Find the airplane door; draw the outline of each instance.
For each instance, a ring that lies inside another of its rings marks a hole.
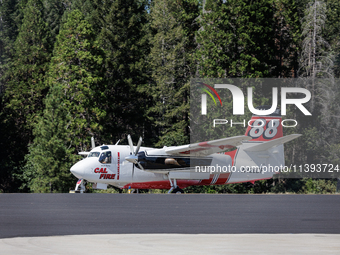
[[[110,170],[111,169],[112,174],[114,174],[114,178],[115,180],[119,180],[121,173],[121,156],[120,152],[113,152],[111,156],[112,156],[111,166]]]
[[[115,160],[116,166],[115,164],[116,176],[116,180],[119,180],[120,178],[120,171],[121,157],[120,152],[115,152]]]
[[[103,173],[100,175],[100,179],[103,179],[112,180],[116,179],[117,173],[117,163],[116,165],[118,158],[110,151],[103,151],[100,156],[99,161],[102,165],[101,166],[100,173]]]

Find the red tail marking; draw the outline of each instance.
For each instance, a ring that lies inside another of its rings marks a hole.
[[[237,150],[236,148],[236,150],[228,152],[223,153],[226,155],[229,155],[232,159],[232,166],[234,166],[234,161]]]
[[[259,141],[263,142],[268,141],[279,138],[283,136],[283,132],[281,123],[282,119],[281,117],[267,116],[253,116],[249,122],[249,124],[247,129],[245,135],[250,136],[254,139],[250,140],[251,141]]]

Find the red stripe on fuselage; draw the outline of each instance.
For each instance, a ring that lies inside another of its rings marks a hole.
[[[228,180],[230,175],[230,173],[223,173],[222,175],[221,173],[218,179],[214,185],[221,185],[225,184]]]
[[[234,182],[229,182],[225,184],[234,184],[239,183],[252,182],[252,183],[256,181],[263,180],[268,180],[273,178],[271,177],[267,177],[269,178],[265,178],[253,180],[249,180]]]
[[[131,183],[127,184],[122,188],[127,188],[131,187],[133,189],[169,189],[171,188],[170,183],[167,179],[163,181],[144,182],[136,183]],[[199,181],[197,180],[177,180],[177,183],[178,187],[182,188],[182,189],[187,187],[197,185]]]
[[[118,151],[117,156],[117,180],[119,180],[120,172],[120,154]]]
[[[200,181],[197,185],[210,185],[213,179],[214,175],[210,175],[210,178],[208,179],[204,179]]]

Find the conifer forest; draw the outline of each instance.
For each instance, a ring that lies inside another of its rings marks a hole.
[[[340,164],[340,91],[338,79],[340,75],[340,0],[118,0],[0,0],[0,193],[17,192],[67,192],[74,187],[77,180],[70,172],[70,167],[81,158],[77,152],[91,150],[91,137],[95,138],[96,144],[127,144],[127,135],[131,134],[133,141],[143,136],[143,146],[156,147],[190,144],[190,79],[197,78],[289,78],[311,80],[322,78],[328,83],[313,82],[312,94],[313,98],[308,108],[313,112],[313,117],[291,132],[303,134],[304,138],[286,145],[286,162],[295,164],[316,162]],[[260,180],[253,184],[249,183],[186,188],[186,192],[209,193],[334,193],[337,185],[337,179],[281,179]],[[239,134],[225,133],[225,137],[245,134],[242,129]]]

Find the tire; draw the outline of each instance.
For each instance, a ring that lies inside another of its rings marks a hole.
[[[178,187],[174,189],[171,193],[178,194],[182,194],[185,192],[180,188]]]

